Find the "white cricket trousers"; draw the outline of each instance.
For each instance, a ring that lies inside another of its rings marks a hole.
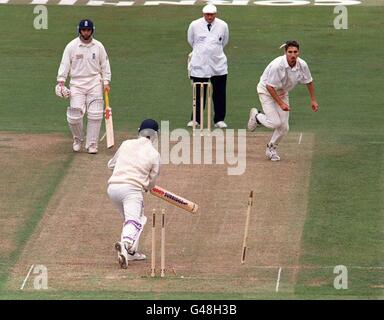
[[[135,252],[138,248],[139,239],[147,219],[144,215],[143,192],[141,188],[130,184],[108,184],[107,192],[110,199],[122,215],[124,219],[121,236],[121,241],[126,241],[134,244],[130,251]]]
[[[98,146],[99,136],[102,121],[104,112],[103,109],[103,100],[102,83],[97,83],[92,87],[83,88],[71,86],[70,91],[71,89],[70,105],[67,109],[67,120],[73,137],[83,142],[83,118],[85,113],[87,112],[88,123],[87,127],[86,144],[86,149],[91,145]]]
[[[274,145],[278,145],[282,138],[288,133],[289,129],[289,111],[283,111],[280,107],[270,95],[261,93],[258,93],[259,99],[263,108],[264,114],[260,113],[257,116],[257,118],[261,124],[270,129],[274,129],[272,136],[269,143],[272,143]],[[289,105],[289,97],[287,93],[280,96],[285,103]]]

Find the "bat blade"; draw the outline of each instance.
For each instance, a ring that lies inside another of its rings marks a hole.
[[[165,201],[169,202],[169,203],[185,210],[193,214],[197,213],[197,212],[199,208],[197,204],[191,201],[181,197],[165,189],[158,186],[156,186],[150,190],[150,193],[155,196]]]

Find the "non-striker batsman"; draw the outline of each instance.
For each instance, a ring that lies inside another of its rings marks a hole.
[[[64,51],[58,72],[55,90],[56,94],[60,97],[70,99],[70,105],[67,109],[67,121],[73,137],[73,151],[77,152],[81,151],[82,144],[84,140],[83,123],[83,117],[87,112],[87,121],[86,140],[85,147],[89,153],[94,154],[98,152],[98,144],[101,125],[103,118],[103,90],[110,91],[111,71],[107,53],[102,43],[94,38],[95,27],[92,21],[88,19],[84,19],[79,22],[77,29],[78,33],[78,37],[69,42]],[[69,90],[65,85],[68,75],[70,77]]]

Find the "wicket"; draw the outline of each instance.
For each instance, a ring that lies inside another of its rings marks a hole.
[[[245,262],[247,245],[248,231],[249,227],[250,215],[251,208],[253,204],[253,191],[250,191],[250,193],[248,201],[248,205],[247,209],[245,226],[243,242],[242,249],[241,264],[244,264]]]
[[[152,212],[152,237],[151,256],[151,277],[155,277],[155,271],[156,249],[156,209],[153,209]]]
[[[161,231],[161,277],[164,277],[165,275],[165,209],[162,209],[161,214],[162,214]]]
[[[160,267],[160,275],[161,277],[165,277],[165,209],[161,209],[161,233],[160,256],[160,260],[161,258]],[[151,265],[151,277],[155,277],[156,273],[156,209],[152,209],[152,232]]]
[[[193,114],[192,118],[193,122],[193,133],[195,133],[196,128],[197,112],[196,108],[197,96],[197,88],[199,88],[200,98],[200,126],[201,134],[203,134],[204,126],[204,106],[206,101],[207,109],[207,126],[208,134],[211,130],[211,126],[212,118],[211,114],[212,110],[212,84],[209,82],[192,82],[193,100]],[[206,88],[206,94],[204,93]]]

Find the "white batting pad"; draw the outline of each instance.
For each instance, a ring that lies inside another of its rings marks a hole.
[[[147,217],[143,215],[141,217],[141,222],[142,228],[139,232],[135,241],[131,249],[132,252],[134,252],[138,251],[139,242],[141,234],[147,221]]]
[[[103,100],[99,98],[91,101],[87,107],[87,114],[88,122],[87,126],[86,149],[92,144],[96,146],[98,145],[99,137],[100,130],[103,117]]]
[[[97,147],[98,146],[99,136],[102,120],[92,120],[88,118],[87,130],[86,143],[86,148],[90,148],[88,147],[93,144],[94,145]]]
[[[83,125],[83,115],[84,115],[81,109],[68,107],[67,110],[67,121],[71,132],[73,136],[73,138],[77,138],[78,140],[83,141],[84,140]]]
[[[93,99],[90,99],[89,103],[87,100],[87,107],[88,119],[97,120],[101,120],[103,117],[103,99],[101,98],[97,98]]]

